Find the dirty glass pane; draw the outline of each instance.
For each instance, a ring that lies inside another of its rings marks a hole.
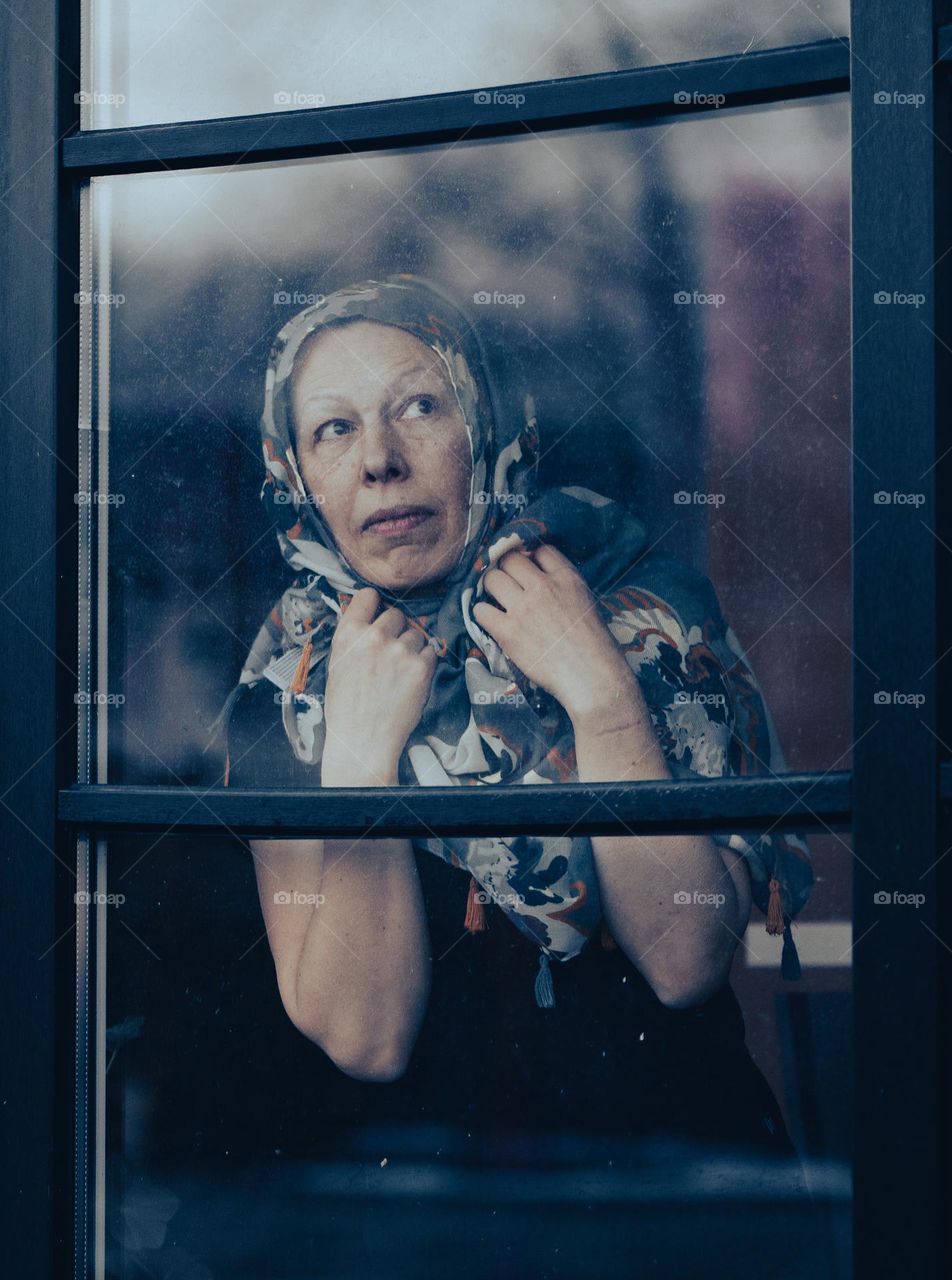
[[[587,0],[540,0],[516,6],[497,0],[452,7],[435,0],[351,0],[347,4],[284,0],[263,7],[252,0],[170,0],[160,6],[141,1],[91,0],[91,51],[84,91],[85,127],[99,128],[336,105],[536,81],[758,50],[848,35],[848,0],[817,0],[810,4],[768,0],[746,5],[735,0],[669,0],[648,4],[633,0],[589,4]],[[672,71],[672,93],[679,87]]]
[[[661,124],[215,172],[95,179],[89,233],[95,269],[85,306],[95,357],[90,509],[98,593],[90,703],[103,782],[183,784],[213,813],[221,787],[495,780],[646,776],[658,759],[678,777],[849,768],[849,107],[835,99]],[[848,1062],[851,846],[844,835],[821,828],[779,853],[780,832],[715,833],[714,845],[648,842],[634,903],[605,874],[616,849],[645,853],[626,836],[563,848],[535,840],[314,843],[166,837],[112,842],[97,905],[107,964],[97,1015],[106,1116],[103,1245],[112,1274],[315,1274],[420,1274],[437,1243],[459,1276],[548,1270],[583,1275],[673,1274],[703,1255],[707,1274],[789,1274],[803,1255],[811,1275],[848,1276]],[[407,655],[437,654],[422,713],[414,678],[359,676],[333,707],[324,635],[329,596],[351,599],[338,563],[317,573],[308,558],[335,549],[347,569],[359,564],[427,634]],[[300,349],[288,402],[265,377],[275,335],[352,285],[399,275],[438,286],[441,300],[415,328],[349,314]],[[755,906],[731,953],[731,983],[702,991],[706,970],[667,979],[686,920],[711,939],[736,905],[727,849],[748,867]],[[628,761],[591,749],[591,719],[577,700],[616,676],[619,646],[658,734],[635,741],[631,719],[619,730]],[[471,570],[518,626],[494,655],[479,627],[453,631],[418,603],[436,583],[462,602]],[[446,298],[468,315],[493,391],[470,402],[460,354],[436,363]],[[487,511],[518,538],[511,588],[465,559]],[[511,445],[508,462],[539,460],[538,489],[522,490],[504,466],[477,477],[482,404]],[[568,558],[555,596],[512,603],[520,571],[547,572],[528,526],[532,521]],[[364,541],[367,494],[392,494],[420,482],[383,543]],[[761,702],[735,683],[727,710],[708,691],[727,676],[722,626],[729,624]],[[765,931],[771,857],[798,912],[789,938]],[[258,674],[233,704],[228,754],[210,731],[243,667]],[[577,573],[593,578],[598,626],[574,608]],[[658,1204],[695,1213],[696,1231],[673,1233]],[[410,1035],[386,1030],[407,1007],[425,1019]],[[301,487],[281,443],[280,421],[295,435]],[[344,1024],[327,1013],[327,974],[343,998]],[[568,634],[584,637],[561,668],[551,656]],[[668,577],[628,575],[661,555]],[[403,751],[380,755],[403,723]],[[749,746],[724,749],[728,724]],[[428,955],[432,990],[417,988]],[[790,981],[795,938],[802,978]]]
[[[466,312],[499,385],[500,428],[512,432],[531,415],[538,431],[539,492],[589,490],[612,500],[611,552],[590,580],[615,606],[651,603],[624,596],[639,549],[689,565],[711,583],[725,623],[715,626],[698,578],[682,590],[669,574],[636,582],[670,605],[694,640],[721,641],[730,627],[777,731],[768,757],[763,717],[748,771],[849,767],[850,559],[848,109],[841,100],[640,128],[618,128],[245,170],[96,179],[93,190],[95,413],[100,452],[93,512],[107,564],[108,651],[99,655],[96,716],[108,735],[109,782],[195,783],[219,778],[225,761],[209,735],[266,619],[295,581],[294,549],[277,536],[295,509],[283,484],[262,504],[262,416],[269,347],[283,326],[344,286],[403,272],[434,283]],[[669,747],[718,719],[729,655],[721,644],[713,685],[698,664],[693,689],[671,677],[641,683],[670,731]],[[259,686],[245,714],[278,731],[257,754],[293,759],[281,724],[306,635],[292,616],[264,656],[287,651],[268,700]],[[458,482],[443,449],[426,481],[427,500],[453,506],[457,535],[498,491],[500,521],[533,514],[521,493],[483,475],[470,500],[447,498]],[[598,555],[591,536],[606,511],[584,501],[551,517],[552,539],[581,565]],[[471,688],[475,718],[521,716],[528,685],[503,681]],[[301,520],[350,520],[346,482],[325,484],[316,462]],[[293,720],[300,744],[320,719],[320,645]],[[352,323],[337,357],[352,382],[387,354],[358,347]],[[636,667],[640,652],[621,615],[614,633]],[[428,403],[414,402],[405,421],[424,433]],[[379,506],[362,493],[353,508],[364,520]],[[332,452],[349,427],[321,427]],[[588,657],[577,666],[580,688],[598,666]],[[469,657],[458,617],[446,632]],[[707,760],[707,774],[723,772],[723,752]],[[442,614],[426,623],[437,645]],[[337,461],[327,475],[347,478]]]
[[[256,891],[274,899],[265,865],[226,837],[197,840],[121,839],[110,846],[105,916],[108,957],[104,1013],[104,1255],[106,1276],[422,1276],[438,1250],[440,1275],[471,1278],[551,1274],[616,1278],[688,1275],[850,1277],[851,961],[848,903],[823,887],[822,921],[801,927],[803,978],[785,983],[771,963],[738,947],[730,987],[696,1010],[669,1010],[652,997],[635,968],[597,945],[554,972],[555,1007],[541,1010],[532,1001],[530,949],[492,908],[485,933],[463,932],[465,885],[454,870],[423,854],[417,865],[429,914],[429,1005],[409,1065],[396,1079],[360,1079],[341,1070],[317,1042],[294,1026],[281,999]],[[325,960],[368,974],[392,962],[383,938],[352,933]],[[852,861],[845,838],[823,836],[815,850],[821,870],[834,875]],[[310,911],[316,921],[329,902],[294,906],[286,889],[276,912]],[[789,1141],[797,1155],[777,1154]]]

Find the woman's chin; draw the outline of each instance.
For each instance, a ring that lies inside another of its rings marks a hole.
[[[367,581],[391,592],[409,592],[429,586],[442,580],[448,571],[445,555],[433,556],[420,555],[420,547],[395,547],[386,557],[375,557],[358,566],[361,574]]]

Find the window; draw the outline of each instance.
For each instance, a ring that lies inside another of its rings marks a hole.
[[[588,1085],[586,1122],[558,1113],[557,1072],[536,1113],[511,1073],[550,1060],[518,1020],[501,1024],[465,983],[481,962],[461,928],[431,916],[433,950],[451,951],[429,1033],[452,1027],[458,1063],[490,1064],[477,1082],[427,1077],[428,1056],[398,1092],[333,1069],[280,1007],[247,851],[290,839],[359,840],[385,854],[403,839],[594,840],[756,832],[806,836],[817,881],[797,937],[806,981],[786,983],[756,907],[731,973],[758,1071],[773,1091],[812,1181],[813,1274],[860,1275],[914,1250],[920,1275],[934,1264],[934,984],[942,849],[938,785],[947,628],[934,626],[948,522],[936,503],[944,458],[946,243],[932,171],[948,93],[930,8],[853,4],[848,48],[845,6],[685,13],[687,21],[596,5],[538,23],[474,13],[470,63],[400,56],[410,34],[446,45],[445,16],[403,6],[372,13],[394,53],[354,90],[347,30],[332,26],[312,45],[282,36],[301,18],[288,3],[265,33],[250,10],[201,4],[162,19],[102,2],[80,21],[70,5],[3,11],[24,83],[48,86],[48,109],[10,88],[4,177],[5,269],[19,313],[4,320],[4,417],[22,446],[5,532],[10,745],[3,819],[15,849],[9,953],[19,1033],[9,1067],[25,1106],[18,1185],[54,1186],[50,1208],[34,1197],[22,1221],[82,1273],[128,1275],[143,1267],[308,1272],[316,1252],[342,1275],[383,1268],[398,1244],[408,1275],[436,1237],[453,1272],[476,1275],[504,1248],[521,1271],[553,1243],[620,1275],[657,1211],[643,1185],[660,1174],[683,1234],[672,1260],[721,1252],[684,1231],[713,1171],[668,1148],[654,1165],[618,1131],[594,1061],[680,1025],[699,1035],[689,1007],[614,1039],[611,1001],[589,1017],[566,1077]],[[395,270],[426,275],[466,302],[495,361],[533,382],[545,483],[605,493],[709,578],[758,676],[788,760],[750,776],[485,787],[264,787],[224,786],[205,734],[286,571],[254,494],[261,480],[256,423],[269,344],[285,319],[336,289]],[[759,1204],[756,1264],[792,1253],[808,1223],[736,1145],[726,1148],[732,1188],[713,1208]],[[341,56],[319,104],[276,98],[308,88],[311,47]],[[439,1105],[463,1085],[476,1119],[501,1114],[500,1130],[462,1133]],[[444,902],[457,868],[420,854],[425,907]],[[497,991],[516,992],[525,977],[519,951],[492,953]],[[915,1167],[883,1165],[912,1124],[923,1153]],[[572,1001],[572,962],[552,966],[556,1014]],[[678,1079],[669,1054],[657,1069],[658,1097]],[[902,600],[902,645],[882,624]],[[622,964],[592,942],[591,965]],[[626,1247],[613,1257],[596,1218]],[[371,15],[350,14],[358,46]],[[211,31],[223,46],[202,74]],[[723,1275],[737,1269],[725,1236]]]
[[[755,10],[724,0],[705,6],[702,17],[692,2],[644,6],[628,0],[591,4],[570,0],[511,6],[492,0],[463,15],[430,0],[386,4],[364,0],[345,9],[316,9],[302,0],[281,0],[266,13],[248,2],[173,0],[159,11],[144,3],[98,0],[92,7],[89,33],[91,77],[87,86],[85,127],[108,128],[366,102],[534,82],[769,49],[848,35],[848,3],[838,0],[789,6],[778,0],[762,0]]]

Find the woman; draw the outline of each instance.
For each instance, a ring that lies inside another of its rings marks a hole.
[[[517,402],[463,314],[444,293],[416,277],[401,275],[340,290],[288,322],[271,350],[262,423],[266,476],[261,495],[277,524],[281,553],[297,575],[262,626],[221,720],[230,724],[225,784],[281,786],[375,786],[695,778],[783,769],[766,706],[706,577],[649,549],[643,525],[615,503],[583,488],[537,491],[538,438],[530,400]],[[439,1120],[496,1152],[518,1133],[573,1130],[621,1139],[658,1133],[793,1154],[776,1102],[746,1051],[742,1017],[727,980],[734,949],[746,929],[752,897],[784,940],[784,973],[798,976],[789,923],[809,896],[812,879],[807,847],[798,837],[750,832],[704,836],[460,840],[252,841],[260,897],[282,1001],[291,1020],[352,1083],[342,1113]]]

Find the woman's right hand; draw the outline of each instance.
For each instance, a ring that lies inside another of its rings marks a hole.
[[[324,706],[327,736],[322,761],[323,786],[396,785],[398,760],[427,703],[437,660],[434,650],[420,630],[409,625],[406,615],[395,606],[380,610],[381,598],[375,589],[365,588],[355,593],[339,620],[330,651]]]

